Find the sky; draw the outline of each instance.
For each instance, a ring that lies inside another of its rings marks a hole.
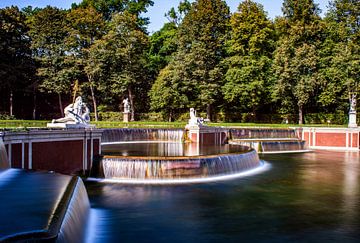
[[[173,7],[177,7],[180,0],[153,0],[154,4],[152,7],[148,8],[148,12],[142,15],[150,18],[150,23],[148,27],[149,33],[152,33],[160,29],[167,20],[164,16],[165,13]],[[82,1],[80,0],[0,0],[0,8],[8,6],[15,5],[21,8],[28,6],[39,7],[44,7],[48,5],[54,6],[66,9],[70,8],[72,3],[76,2],[77,3]],[[282,0],[256,0],[256,2],[262,4],[269,17],[273,19],[277,16],[281,15]],[[226,0],[226,1],[230,8],[231,12],[235,12],[241,0]],[[329,0],[314,0],[319,6],[322,10],[322,14],[325,14]],[[192,2],[194,0],[189,0]]]

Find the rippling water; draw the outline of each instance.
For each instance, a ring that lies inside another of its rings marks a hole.
[[[323,241],[342,242],[358,242],[360,238],[360,160],[359,153],[331,152],[321,151],[314,153],[283,155],[266,155],[261,158],[272,164],[272,169],[261,174],[229,181],[206,184],[198,184],[171,186],[140,186],[86,182],[92,208],[91,213],[91,228],[88,235],[88,242],[319,242]]]

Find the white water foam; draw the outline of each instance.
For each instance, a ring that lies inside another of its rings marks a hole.
[[[224,175],[208,177],[204,178],[171,179],[111,179],[89,178],[86,180],[90,181],[94,181],[104,183],[111,183],[132,184],[150,184],[157,185],[180,184],[190,184],[207,183],[221,181],[231,180],[244,177],[251,176],[262,173],[269,170],[272,166],[270,164],[264,161],[260,161],[261,165],[253,169],[241,172],[228,175]]]

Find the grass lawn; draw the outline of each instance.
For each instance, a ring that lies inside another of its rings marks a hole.
[[[90,122],[98,128],[184,128],[187,122],[161,122],[139,121],[131,122],[127,123],[121,122],[100,121],[98,122]],[[0,120],[0,129],[16,129],[39,128],[46,128],[46,124],[51,121],[41,120]],[[255,127],[274,128],[278,128],[299,127],[299,124],[273,124],[251,123],[209,123],[206,125],[212,126],[235,127]],[[302,127],[329,127],[329,125],[325,124],[306,124]],[[330,125],[330,127],[347,127],[347,125]]]

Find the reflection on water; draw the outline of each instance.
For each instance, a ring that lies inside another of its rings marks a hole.
[[[95,211],[96,225],[93,229],[93,237],[88,238],[90,242],[187,242],[312,242],[328,241],[339,242],[357,242],[360,237],[360,191],[359,182],[360,176],[359,153],[322,151],[314,153],[283,155],[265,155],[261,158],[272,164],[272,169],[264,173],[230,181],[214,183],[170,186],[137,186],[88,182],[87,187],[92,207]]]

